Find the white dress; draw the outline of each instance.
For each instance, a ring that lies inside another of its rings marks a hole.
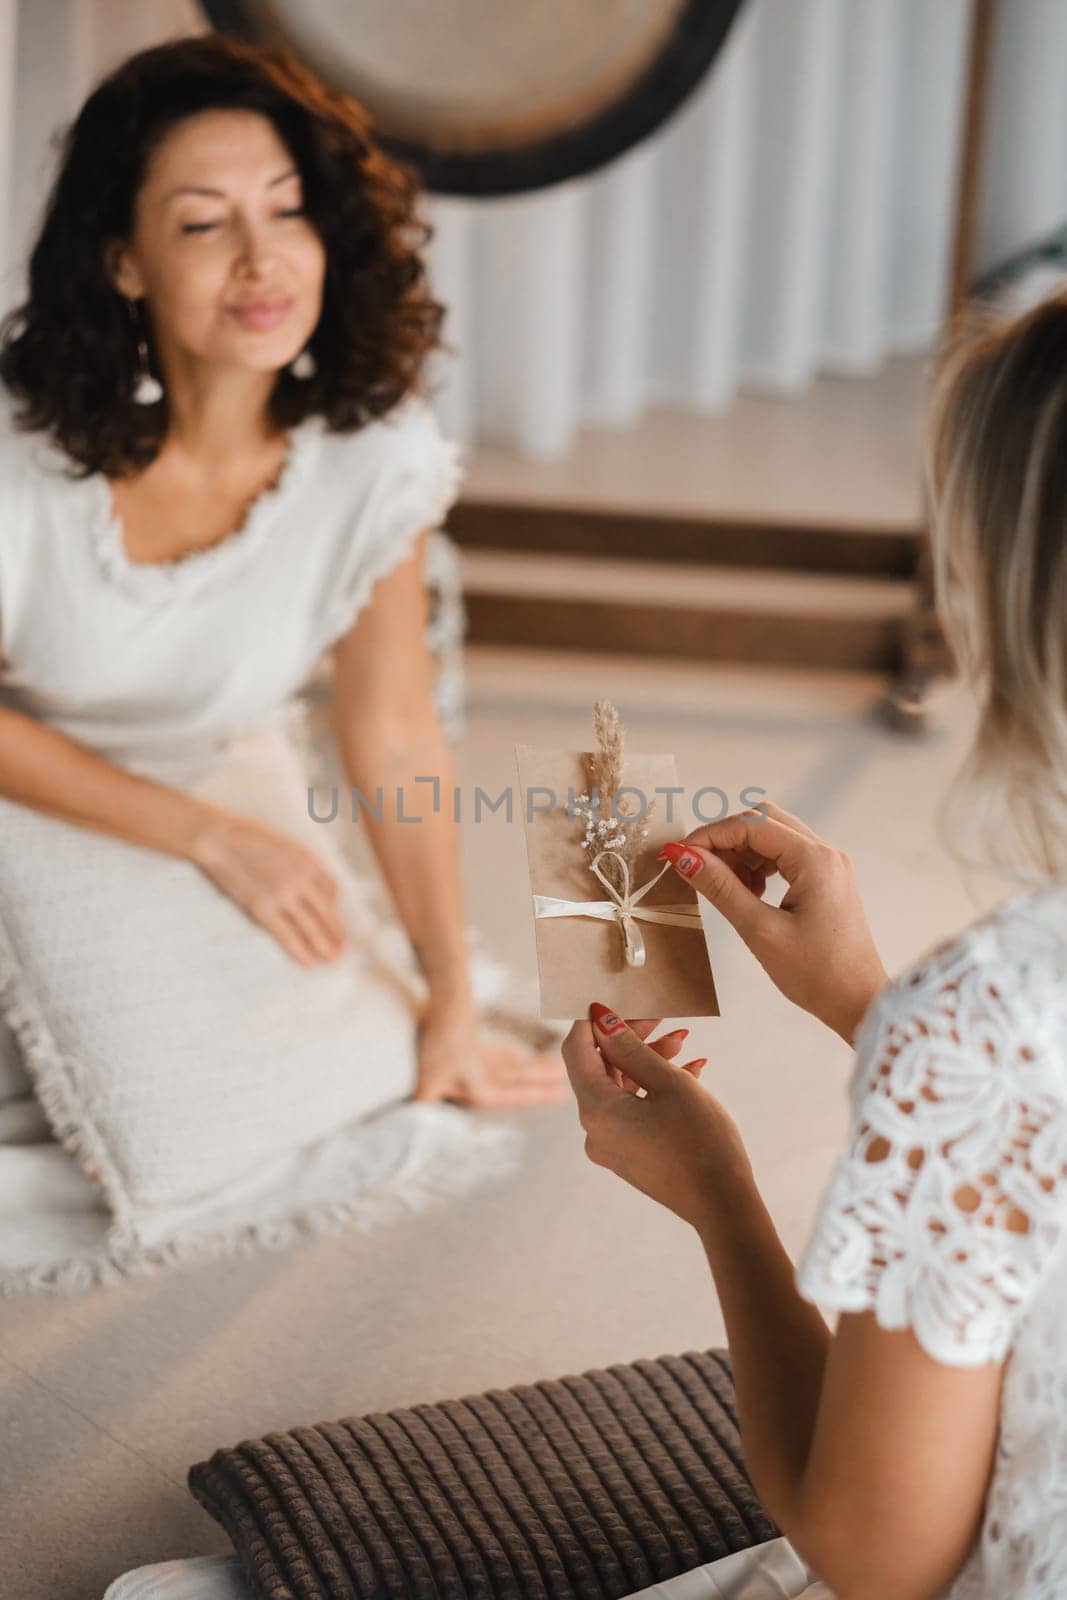
[[[333,433],[315,416],[293,429],[287,459],[276,485],[257,499],[241,527],[218,544],[160,565],[130,562],[104,476],[72,477],[70,461],[44,435],[17,430],[5,398],[0,408],[0,703],[57,729],[120,765],[159,782],[216,797],[251,814],[288,805],[282,825],[325,858],[344,892],[339,903],[353,940],[335,967],[337,994],[365,987],[342,1046],[362,1050],[355,1018],[385,1017],[373,1070],[361,1054],[360,1107],[367,1114],[406,1103],[414,1078],[413,1022],[366,966],[371,943],[396,971],[415,962],[364,844],[343,860],[353,830],[342,813],[334,826],[316,827],[302,807],[296,764],[308,726],[302,697],[327,649],[353,624],[377,581],[408,555],[420,530],[439,527],[460,486],[459,447],[443,436],[428,402],[412,396],[356,433]],[[39,1074],[35,1097],[15,1037],[0,1017],[0,1288],[81,1287],[87,1272],[105,1274],[102,1197],[51,1134],[39,1102],[48,1103]],[[402,1115],[294,1158],[273,1186],[302,1218],[335,1213],[371,1190],[401,1148],[424,1151],[425,1194],[413,1169],[402,1201],[415,1207],[447,1192],[447,1140],[482,1150],[467,1164],[473,1173],[501,1167],[504,1134],[455,1109],[406,1106]],[[512,978],[469,927],[473,988],[488,1017]],[[435,532],[429,564],[461,609],[449,540]],[[261,1237],[285,1240],[289,1224],[262,1223]],[[236,1238],[239,1220],[231,1206],[216,1219]],[[267,1205],[258,1194],[241,1200],[250,1215]],[[457,708],[440,700],[445,727]],[[293,963],[290,982],[312,979]]]
[[[0,704],[31,714],[111,759],[162,780],[172,774],[185,778],[230,739],[260,725],[306,682],[325,651],[352,624],[377,579],[403,559],[420,529],[441,523],[461,484],[458,447],[444,438],[427,402],[412,396],[389,414],[354,433],[333,433],[314,415],[293,430],[288,456],[276,485],[256,499],[240,530],[212,546],[164,563],[131,563],[104,475],[71,478],[69,461],[43,435],[19,433],[3,407],[0,421]]]

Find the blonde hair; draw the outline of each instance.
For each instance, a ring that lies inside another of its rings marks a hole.
[[[979,717],[975,736],[939,813],[939,829],[956,860],[995,866],[1023,883],[1067,872],[1067,297],[1056,297],[1011,322],[981,312],[962,326],[941,359],[931,396],[925,463],[932,518],[932,550],[937,610],[962,678],[976,693]],[[975,828],[978,855],[963,844]]]

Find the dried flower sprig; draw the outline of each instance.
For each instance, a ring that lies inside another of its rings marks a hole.
[[[594,705],[593,722],[597,748],[585,759],[591,784],[603,795],[612,796],[621,787],[624,767],[625,735],[617,709],[608,700],[598,700]]]
[[[615,798],[623,783],[625,760],[625,733],[617,709],[606,699],[595,703],[593,716],[596,749],[584,758],[591,790],[575,798],[574,809],[585,821],[582,847],[591,863],[602,850],[611,849],[628,865],[632,865],[648,836],[647,820],[655,803],[650,802],[642,817],[637,797],[625,796],[615,804]],[[620,893],[623,886],[621,869],[617,861],[609,858],[604,869]]]

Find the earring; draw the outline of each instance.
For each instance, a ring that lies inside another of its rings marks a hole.
[[[138,342],[138,349],[140,369],[132,391],[132,398],[137,405],[147,406],[156,404],[164,398],[163,386],[157,377],[150,371],[147,343],[142,336]]]
[[[290,374],[295,378],[301,381],[308,381],[317,374],[317,363],[308,346],[294,358],[289,367]]]
[[[131,320],[137,339],[139,370],[131,392],[134,403],[145,406],[156,404],[164,398],[163,386],[157,377],[151,372],[148,348],[137,304],[134,300],[128,299],[127,304]]]

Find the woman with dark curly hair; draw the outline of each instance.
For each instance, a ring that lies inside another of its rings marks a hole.
[[[14,405],[0,444],[0,784],[7,800],[193,864],[296,962],[310,968],[349,959],[340,884],[308,843],[196,792],[187,775],[282,708],[332,647],[337,747],[351,783],[363,794],[403,792],[408,821],[420,805],[419,775],[452,780],[450,753],[435,710],[423,562],[459,483],[455,447],[443,438],[419,385],[427,356],[438,346],[442,312],[426,286],[415,176],[376,149],[363,111],[287,58],[207,34],[164,45],[129,58],[91,94],[70,130],[30,265],[29,296],[3,329],[0,375]],[[462,911],[455,826],[447,808],[424,806],[421,827],[399,827],[387,808],[368,836],[424,981],[424,1003],[410,1065],[381,1073],[373,1097],[511,1105],[557,1099],[566,1092],[561,1062],[481,1026]]]

